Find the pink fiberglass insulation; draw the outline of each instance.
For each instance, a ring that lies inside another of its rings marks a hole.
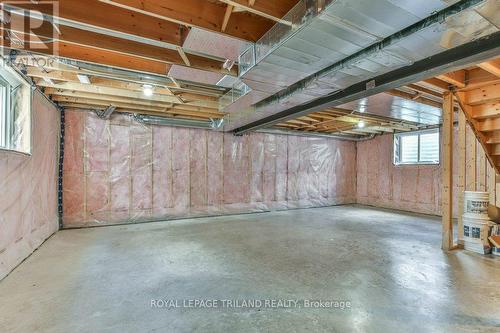
[[[410,165],[394,166],[393,161],[393,135],[384,135],[371,140],[358,143],[357,174],[357,203],[381,207],[437,215],[441,215],[441,165]],[[456,198],[458,192],[457,181],[457,168],[454,168],[454,193]],[[457,201],[455,197],[453,212],[457,212]],[[458,165],[458,160],[454,160],[454,165]],[[455,153],[455,159],[459,155]]]
[[[356,202],[356,143],[324,138],[301,137],[256,133],[240,137],[208,130],[153,126],[138,124],[125,115],[113,115],[110,120],[102,120],[89,112],[66,111],[67,128],[64,179],[64,223],[66,227],[74,227],[154,220],[308,207],[316,207]]]
[[[0,150],[0,280],[4,277],[24,259],[28,256],[46,239],[58,229],[57,196],[57,185],[59,118],[59,111],[38,93],[34,93],[32,109],[33,146],[31,156],[8,151]],[[71,178],[74,184],[70,184],[74,189],[78,189],[78,180]],[[82,163],[81,159],[70,164],[68,168],[77,168],[76,163]],[[74,206],[69,206],[69,211],[77,212]],[[75,152],[70,148],[67,156],[71,156]],[[78,197],[74,196],[74,205],[78,205]]]

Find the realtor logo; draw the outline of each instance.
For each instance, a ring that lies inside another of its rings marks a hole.
[[[3,1],[0,5],[0,10],[1,32],[2,33],[1,44],[3,54],[9,54],[10,50],[20,50],[52,56],[58,56],[58,45],[57,41],[60,33],[57,20],[59,16],[59,1],[19,1],[12,0],[8,1]]]

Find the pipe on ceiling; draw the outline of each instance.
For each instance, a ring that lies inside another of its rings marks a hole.
[[[157,116],[138,114],[133,114],[132,118],[136,121],[143,124],[166,126],[180,127],[189,128],[210,129],[214,130],[222,126],[223,123],[221,119],[212,119],[209,121],[171,118]]]
[[[345,141],[351,141],[358,142],[370,140],[376,137],[378,134],[371,134],[367,136],[359,137],[355,137],[335,134],[331,134],[314,132],[308,132],[293,130],[286,130],[269,128],[267,129],[262,129],[255,131],[259,133],[281,135],[299,136],[304,137],[315,137],[335,139]]]

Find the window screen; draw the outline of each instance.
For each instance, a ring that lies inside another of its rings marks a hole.
[[[440,155],[440,134],[438,129],[430,130],[416,132],[396,134],[394,137],[394,164],[438,164]]]

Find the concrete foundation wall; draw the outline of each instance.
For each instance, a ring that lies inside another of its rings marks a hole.
[[[104,121],[89,112],[67,111],[64,180],[64,226],[75,227],[188,217],[324,206],[356,202],[356,143],[330,139],[264,134],[252,134],[240,137],[207,130],[178,128],[162,126],[145,126],[131,120],[126,115],[113,115],[110,120]]]
[[[59,129],[59,112],[43,97],[39,93],[35,93],[33,102],[32,113],[32,156],[0,150],[0,280],[28,256],[58,229],[57,194],[58,143]]]

